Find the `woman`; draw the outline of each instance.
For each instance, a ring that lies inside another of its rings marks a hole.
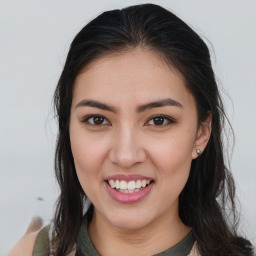
[[[33,255],[100,255],[253,255],[250,242],[237,235],[234,196],[235,188],[231,174],[225,165],[223,156],[222,133],[225,115],[211,65],[209,52],[207,46],[194,31],[172,13],[157,5],[145,4],[107,12],[100,15],[83,28],[72,42],[68,56],[55,93],[55,103],[59,126],[55,166],[57,178],[61,189],[53,225],[44,229],[29,240],[33,246]],[[89,208],[84,216],[85,208],[89,203]]]

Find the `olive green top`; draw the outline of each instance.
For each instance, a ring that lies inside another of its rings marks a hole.
[[[93,255],[94,256],[100,256],[100,254],[98,253],[89,237],[87,227],[83,225],[80,230],[78,237],[77,243],[78,251],[78,255],[81,256]],[[187,256],[191,250],[195,241],[191,231],[182,241],[175,246],[165,251],[158,254],[155,254],[155,256]]]
[[[77,241],[77,247],[76,256],[100,256],[100,255],[95,248],[88,234],[87,225],[82,225],[81,229],[80,229]],[[155,256],[187,256],[191,250],[195,241],[191,231],[182,241],[173,247],[165,251],[158,254],[155,254]],[[49,226],[47,226],[39,232],[38,236],[37,236],[33,252],[33,256],[48,256],[50,255],[49,250],[49,240],[48,236],[49,230]]]
[[[48,256],[50,255],[49,242],[49,233],[50,225],[48,225],[39,232],[36,239],[33,251],[33,256]]]

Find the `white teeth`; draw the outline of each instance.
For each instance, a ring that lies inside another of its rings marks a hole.
[[[142,180],[142,187],[146,187],[146,180]]]
[[[115,185],[116,189],[120,189],[120,184],[119,180],[116,180]]]
[[[120,182],[120,189],[127,190],[128,185],[126,181],[122,180]]]
[[[138,192],[140,190],[138,189],[144,188],[148,185],[150,184],[150,180],[142,179],[144,180],[135,180],[137,181],[132,180],[128,182],[124,180],[114,180],[112,179],[108,181],[108,182],[111,187],[116,189],[121,192],[125,193],[129,192],[130,193]],[[127,192],[124,192],[125,191]]]
[[[115,184],[114,180],[109,180],[109,183],[112,188],[116,187],[115,186]]]
[[[137,180],[136,183],[136,188],[141,188],[141,180]]]
[[[129,191],[130,190],[134,190],[135,188],[135,181],[129,181],[128,186]]]

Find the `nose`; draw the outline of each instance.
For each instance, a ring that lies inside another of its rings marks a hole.
[[[115,164],[116,164],[120,167],[126,169],[128,169],[132,167],[136,164],[144,162],[146,158],[146,153],[143,147],[143,141],[141,137],[136,129],[126,127],[120,130],[115,134],[115,138],[113,140],[109,154],[110,161]]]

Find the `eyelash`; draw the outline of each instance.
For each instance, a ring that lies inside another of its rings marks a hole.
[[[176,123],[177,122],[173,119],[167,116],[163,115],[157,115],[150,117],[148,121],[146,122],[148,123],[152,120],[156,119],[157,118],[163,118],[164,120],[164,124],[158,125],[151,125],[154,126],[159,127],[163,127],[168,125]],[[85,117],[82,121],[83,123],[87,123],[88,125],[95,126],[104,126],[108,124],[93,124],[89,122],[90,119],[95,118],[103,118],[105,122],[105,120],[107,120],[104,116],[100,115],[89,115]]]

